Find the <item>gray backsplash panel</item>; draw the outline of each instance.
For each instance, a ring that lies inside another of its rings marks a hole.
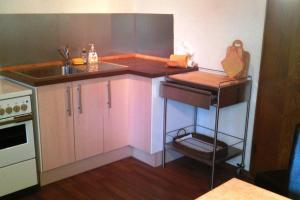
[[[137,47],[136,51],[139,53],[154,55],[156,56],[169,57],[173,50],[173,43],[174,39],[173,28],[173,15],[162,14],[156,15],[158,14],[136,14],[136,39]]]
[[[136,15],[134,14],[113,14],[112,16],[111,33],[112,49],[116,54],[119,53],[129,53],[136,52],[136,40],[135,35],[136,23],[135,25],[136,19]]]
[[[99,56],[109,54],[111,50],[111,14],[64,14],[66,15],[61,14],[58,21],[59,27],[59,37],[60,41],[59,42],[61,46],[69,45],[71,50],[71,55],[80,56],[82,48],[90,49],[89,43],[93,43],[97,52]]]
[[[157,56],[168,57],[173,51],[173,16],[164,14],[0,14],[0,66],[4,66],[22,64],[44,62],[61,59],[57,51],[58,48],[68,45],[71,50],[71,56],[79,56],[82,48],[89,48],[89,43],[94,43],[97,51],[100,56],[135,52],[148,54]]]
[[[57,34],[58,28],[57,23],[58,19],[56,15],[0,15],[0,66],[7,65],[20,64],[53,60],[58,59],[57,51],[56,50],[59,45],[59,35]]]

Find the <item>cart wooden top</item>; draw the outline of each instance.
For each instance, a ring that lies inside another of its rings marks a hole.
[[[171,75],[168,78],[174,81],[201,87],[201,86],[209,89],[216,90],[220,87],[223,87],[231,85],[237,85],[246,81],[246,78],[237,80],[224,75],[201,71],[193,71],[195,72],[190,72],[181,74]]]

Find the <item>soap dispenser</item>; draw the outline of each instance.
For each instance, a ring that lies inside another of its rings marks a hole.
[[[88,55],[88,62],[89,64],[93,64],[98,63],[98,56],[96,50],[95,52],[94,44],[90,44],[91,47],[90,48]]]

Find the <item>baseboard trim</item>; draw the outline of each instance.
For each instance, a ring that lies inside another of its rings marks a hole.
[[[132,148],[132,157],[153,167],[157,167],[161,165],[162,163],[162,152],[159,152],[152,154],[145,152],[136,148]],[[166,162],[170,162],[179,158],[183,156],[183,155],[177,152],[173,151],[167,151],[166,154]]]
[[[154,167],[156,167],[160,165],[161,161],[161,153],[159,152],[154,154],[150,154],[141,150],[134,148],[132,148],[132,157],[151,166]]]
[[[105,153],[86,159],[67,165],[49,171],[43,172],[40,175],[40,185],[43,186],[63,179],[82,173],[113,162],[129,157],[132,155],[132,148],[128,146],[109,152]]]
[[[125,158],[132,157],[153,167],[159,167],[162,163],[162,152],[158,152],[153,154],[151,154],[130,146],[128,146],[109,152],[105,153],[83,160],[64,166],[48,171],[40,173],[40,186],[44,186],[51,183],[73,176],[105,165],[121,160]],[[183,155],[175,151],[166,151],[166,162],[170,162],[179,158],[183,156]],[[249,180],[253,179],[249,172],[243,170],[242,172],[243,176],[247,176]],[[225,162],[225,167],[235,170],[237,168]]]

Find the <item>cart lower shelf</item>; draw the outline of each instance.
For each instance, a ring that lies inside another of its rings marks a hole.
[[[189,152],[183,150],[175,147],[172,143],[169,143],[165,145],[166,150],[169,149],[174,150],[186,156],[196,160],[200,162],[204,163],[210,166],[214,165],[213,164],[211,159],[207,159],[199,157],[189,153]],[[231,146],[228,146],[228,150],[227,155],[221,158],[216,158],[215,163],[216,164],[224,162],[228,160],[237,156],[242,155],[242,150],[239,149]]]

